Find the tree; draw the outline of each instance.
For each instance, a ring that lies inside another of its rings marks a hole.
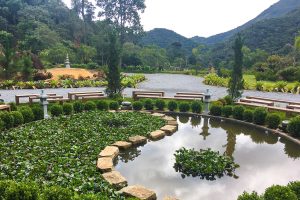
[[[100,11],[98,15],[99,17],[103,17],[108,20],[114,23],[119,31],[121,44],[125,43],[126,34],[128,34],[132,33],[136,35],[142,32],[142,26],[140,22],[140,18],[139,14],[144,12],[145,8],[146,8],[145,4],[145,0],[97,0],[97,4],[101,10]]]
[[[0,31],[0,65],[3,77],[6,79],[8,79],[12,77],[14,73],[14,63],[15,51],[13,48],[13,35],[5,31]]]
[[[109,40],[108,57],[108,70],[106,74],[107,82],[108,80],[108,85],[106,89],[106,92],[109,97],[115,97],[121,94],[122,90],[121,86],[120,69],[120,64],[121,50],[117,35],[113,30],[109,36]]]
[[[23,58],[21,63],[22,63],[21,69],[23,80],[27,81],[32,80],[33,66],[33,64],[30,56],[29,55],[25,55]]]
[[[243,86],[244,84],[242,71],[243,65],[243,54],[242,50],[243,44],[243,39],[242,39],[240,34],[238,34],[236,39],[235,40],[233,48],[234,52],[234,64],[230,80],[229,81],[229,87],[228,92],[232,99],[236,100],[236,99],[241,97],[242,93]]]

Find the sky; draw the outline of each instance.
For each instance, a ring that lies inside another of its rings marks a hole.
[[[145,12],[141,16],[141,22],[146,32],[155,28],[164,28],[172,30],[186,37],[200,36],[207,37],[233,29],[245,23],[254,18],[270,6],[279,0],[145,0],[146,8]],[[70,7],[70,0],[62,0]]]

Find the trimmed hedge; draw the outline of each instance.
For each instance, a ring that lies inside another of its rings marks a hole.
[[[239,120],[243,120],[243,115],[245,108],[243,106],[237,105],[239,106],[234,106],[232,112],[233,118]]]
[[[52,105],[52,107],[50,109],[50,113],[51,111],[52,116],[57,117],[63,114],[63,107],[61,105],[56,104]]]
[[[84,105],[84,110],[87,111],[91,111],[96,110],[96,104],[92,101],[87,101]]]
[[[179,105],[179,111],[182,112],[188,112],[190,109],[190,104],[185,102],[181,103]]]
[[[222,112],[223,116],[227,117],[227,118],[231,116],[232,115],[233,107],[229,105],[227,105],[222,108]]]
[[[139,101],[136,101],[132,103],[133,110],[138,111],[142,110],[143,106],[143,103]]]
[[[250,194],[246,192],[245,192],[241,195],[239,195],[237,200],[264,200],[256,193],[258,192],[253,192]]]
[[[24,123],[28,123],[34,121],[35,117],[33,112],[31,108],[27,106],[22,106],[24,107],[20,107],[19,110],[22,114],[24,119]]]
[[[281,121],[280,116],[279,116],[276,114],[269,114],[268,116],[267,114],[266,120],[266,124],[267,124],[269,128],[273,129],[277,129],[280,124]]]
[[[165,109],[164,108],[166,107],[166,104],[164,100],[158,99],[155,101],[155,107],[159,110],[161,111]]]
[[[201,113],[202,111],[202,105],[200,101],[193,101],[191,105],[192,112],[195,113]]]
[[[178,106],[177,102],[172,100],[173,101],[169,101],[167,107],[168,105],[168,109],[171,111],[175,111],[178,107]]]
[[[2,119],[0,117],[0,130],[1,132],[4,128],[4,123]]]
[[[34,106],[32,109],[32,111],[34,115],[34,120],[40,120],[44,119],[44,112],[41,106]]]
[[[74,110],[73,108],[73,104],[71,103],[64,103],[63,106],[63,112],[65,115],[69,115],[73,114]]]
[[[260,125],[264,125],[266,121],[267,113],[266,109],[264,108],[257,108],[254,110],[253,117],[253,122],[256,124]]]
[[[24,123],[24,119],[22,113],[18,111],[12,111],[11,114],[13,116],[14,120],[14,127],[16,127],[22,125]]]
[[[82,102],[81,101],[77,101],[73,103],[73,108],[75,113],[78,113],[83,112],[84,108],[84,106]]]
[[[109,109],[114,110],[118,110],[120,106],[119,105],[118,101],[113,101],[109,103]]]
[[[296,195],[289,187],[277,185],[274,185],[266,189],[264,196],[264,200],[297,200],[297,196]]]
[[[243,114],[243,120],[247,122],[252,123],[253,121],[253,111],[251,110],[245,110]]]
[[[210,108],[210,114],[214,116],[221,116],[222,114],[222,106],[220,105],[214,104],[216,105],[212,105]]]
[[[4,111],[6,112],[1,112],[0,115],[0,117],[4,123],[4,127],[5,129],[9,129],[13,127],[14,125],[14,119],[13,115],[12,115],[8,112]]]
[[[300,198],[300,181],[294,181],[296,182],[291,182],[287,185],[296,195],[298,199],[299,200]]]
[[[150,99],[146,99],[144,102],[144,108],[147,110],[153,110],[154,106],[153,101]]]
[[[109,107],[107,102],[102,100],[98,101],[97,100],[96,105],[98,110],[104,111],[108,110]]]
[[[300,137],[300,117],[298,116],[299,117],[292,118],[289,123],[287,128],[288,132],[289,133],[293,136],[296,137]]]

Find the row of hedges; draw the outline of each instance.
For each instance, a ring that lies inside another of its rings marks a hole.
[[[231,117],[238,120],[242,120],[247,122],[252,123],[259,125],[265,125],[269,128],[273,129],[277,129],[279,126],[282,120],[280,116],[278,114],[274,113],[268,113],[266,109],[264,108],[257,108],[253,110],[247,109],[245,109],[245,107],[238,105],[233,106],[231,105],[227,105],[223,106],[218,103],[214,104],[210,107],[210,114],[214,116],[223,116],[228,118]],[[300,117],[296,117],[292,119],[291,119],[287,129],[290,134],[295,137],[300,137]]]
[[[291,182],[286,186],[274,185],[266,189],[264,194],[260,195],[259,195],[255,192],[249,193],[245,192],[237,198],[239,199],[237,200],[300,200],[300,182],[298,181],[296,182]]]

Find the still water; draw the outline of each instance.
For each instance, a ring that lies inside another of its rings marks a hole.
[[[254,190],[261,193],[268,187],[274,184],[280,184],[284,185],[291,181],[300,180],[300,146],[279,137],[254,128],[216,119],[200,118],[178,117],[179,126],[177,131],[174,135],[155,142],[148,142],[145,146],[134,148],[122,153],[119,158],[116,170],[120,171],[122,175],[126,177],[129,185],[133,185],[138,184],[143,185],[155,191],[159,200],[168,195],[175,196],[182,200],[234,200],[245,191],[249,192]],[[174,166],[175,159],[173,154],[181,147],[189,148],[193,148],[197,150],[210,148],[233,157],[235,162],[241,166],[236,171],[237,179],[231,177],[225,176],[214,181],[202,180],[196,177],[190,177],[182,178],[180,173],[175,171]]]

